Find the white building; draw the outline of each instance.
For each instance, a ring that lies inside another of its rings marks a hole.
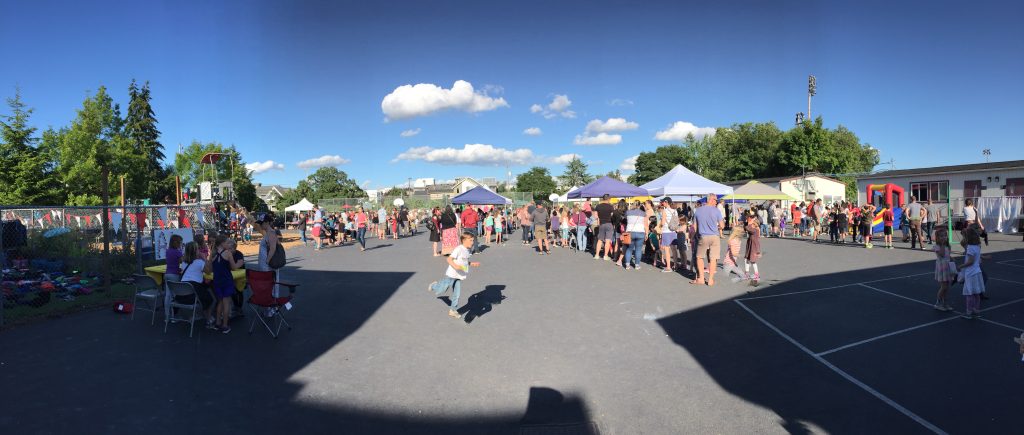
[[[960,210],[964,198],[995,198],[1024,196],[1024,160],[1008,161],[898,170],[893,170],[862,176],[857,178],[858,203],[866,202],[866,187],[870,184],[893,184],[905,189],[905,201],[909,202],[910,196],[916,196],[920,201],[947,202],[951,197],[955,205],[954,210]]]
[[[820,198],[826,204],[840,202],[846,200],[846,185],[842,181],[816,173],[811,174],[781,177],[765,178],[755,180],[770,187],[777,189],[801,201],[812,201]],[[723,183],[731,187],[736,188],[754,180],[741,180]]]

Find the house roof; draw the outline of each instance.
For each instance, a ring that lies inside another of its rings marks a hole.
[[[942,173],[963,172],[968,172],[990,170],[1009,169],[1024,168],[1024,160],[1007,161],[980,163],[959,165],[906,169],[884,171],[859,177],[857,179],[864,179],[883,178],[907,176]]]
[[[722,184],[735,187],[744,185],[752,181],[756,181],[764,184],[780,182],[803,178],[806,175],[794,175],[788,176],[763,178],[739,180],[726,182]],[[839,183],[843,183],[843,181],[837,179],[820,173],[808,173],[805,177],[815,177],[824,179]]]
[[[256,187],[256,193],[258,197],[264,198],[271,194],[275,189],[279,196],[291,190],[291,189],[278,185],[268,185],[264,186],[260,186]]]

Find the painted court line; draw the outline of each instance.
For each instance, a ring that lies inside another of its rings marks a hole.
[[[999,281],[1011,283],[1020,285],[1024,285],[1024,282],[1017,281],[991,277],[988,279]],[[1020,266],[1023,267],[1024,267],[1024,266]]]
[[[882,339],[934,325],[958,319],[962,313],[953,310],[954,316],[910,327],[900,330],[884,334],[874,337],[851,343],[832,349],[817,353],[816,356],[823,356],[843,350],[876,341]],[[1024,332],[1024,329],[983,318],[979,318],[978,320],[1001,326],[1018,331]],[[982,312],[1021,302],[1024,301],[1024,298],[1015,300],[983,309]],[[902,298],[903,296],[892,294]],[[932,304],[923,303],[924,304],[930,306]],[[881,291],[885,293],[893,294],[892,293]]]
[[[954,320],[958,319],[959,315],[949,317],[939,320],[918,325],[870,338],[845,345],[815,354],[818,356],[823,356],[843,350],[889,337],[912,331],[926,327]]]
[[[925,305],[930,307],[934,306],[930,303],[911,298],[909,297],[894,293],[861,283],[860,286],[879,292],[884,293],[889,295],[907,300],[913,302]]]
[[[753,300],[770,298],[815,292],[853,286],[863,284],[887,281],[934,274],[934,272],[928,272],[924,273],[921,273],[895,277],[874,280],[861,282],[857,282],[821,288],[809,290],[796,291],[792,292],[761,296],[748,297],[736,299],[738,301]]]
[[[979,318],[976,320],[980,320],[988,323],[993,324],[1014,330],[1020,332],[1024,332],[1024,329],[1018,328],[1013,326],[998,322],[983,318]]]
[[[860,381],[831,363],[822,357],[815,354],[800,343],[763,318],[748,307],[739,300],[733,300],[751,315],[777,334],[834,372],[863,390],[872,395],[911,419],[937,434],[946,434],[946,432],[874,389]]]
[[[1002,307],[1018,303],[1022,301],[1024,301],[1024,298],[1019,298],[1021,299],[1018,299],[1003,303],[995,305],[983,309],[980,311],[984,312]]]
[[[1024,265],[1018,264],[1014,264],[1012,263],[1020,262],[1024,262],[1024,259],[1015,259],[1013,260],[1008,260],[996,262],[996,264],[1004,265],[1014,267],[1020,268],[1024,268]]]

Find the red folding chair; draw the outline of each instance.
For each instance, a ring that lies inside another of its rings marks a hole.
[[[292,329],[283,315],[285,305],[290,303],[296,288],[298,284],[276,281],[276,271],[262,271],[246,270],[247,283],[253,293],[248,300],[249,306],[255,316],[248,333],[253,333],[256,322],[259,321],[276,340],[278,336],[282,325]],[[289,291],[288,296],[283,296],[274,297],[273,293],[275,285],[287,287]],[[271,326],[275,318],[278,320],[276,329]]]

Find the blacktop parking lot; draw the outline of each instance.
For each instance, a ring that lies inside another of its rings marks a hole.
[[[462,285],[464,320],[449,319],[445,303],[426,291],[427,284],[443,275],[444,259],[432,257],[425,235],[395,240],[370,240],[365,254],[350,246],[324,250],[292,249],[284,276],[301,284],[288,317],[294,328],[276,340],[260,330],[249,336],[246,320],[238,319],[229,335],[204,330],[190,339],[184,325],[171,325],[170,331],[103,310],[18,327],[0,333],[0,433],[22,434],[203,433],[562,433],[649,434],[704,433],[1015,433],[1023,403],[1024,366],[1012,337],[1024,332],[1024,254],[1019,236],[994,235],[983,262],[990,281],[982,319],[966,320],[934,309],[934,255],[929,252],[856,248],[778,239],[763,240],[762,285],[757,289],[720,278],[714,288],[690,285],[683,276],[654,270],[626,271],[561,248],[544,257],[514,241],[504,246],[491,246],[473,259],[482,263]],[[959,311],[964,305],[956,286],[950,299]]]

